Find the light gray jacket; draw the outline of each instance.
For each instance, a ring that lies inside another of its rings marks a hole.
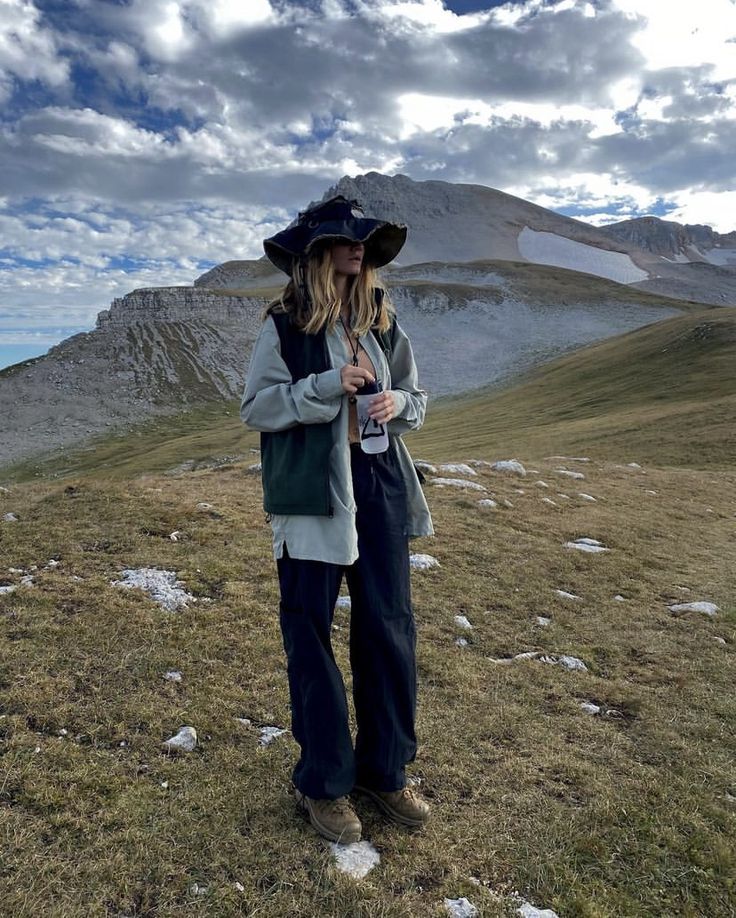
[[[358,557],[358,549],[348,435],[348,400],[341,383],[340,370],[349,360],[346,347],[336,329],[326,333],[331,369],[292,382],[291,374],[280,353],[280,339],[273,319],[268,316],[254,345],[240,408],[241,419],[250,428],[261,431],[279,431],[299,424],[332,422],[333,445],[330,454],[330,485],[334,517],[273,514],[271,518],[274,558],[281,558],[285,542],[291,557],[324,561],[344,565],[352,564]],[[397,323],[390,365],[372,333],[365,335],[361,341],[385,390],[391,389],[395,395],[396,415],[387,425],[391,444],[395,448],[407,492],[409,537],[413,538],[434,534],[431,517],[411,457],[401,437],[406,431],[420,428],[425,417],[427,394],[418,385],[417,369],[408,337]]]

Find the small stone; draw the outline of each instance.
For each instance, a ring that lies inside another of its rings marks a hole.
[[[445,897],[444,900],[445,907],[449,918],[474,918],[478,914],[477,909],[465,896],[458,899],[453,899]]]
[[[677,604],[668,606],[669,610],[676,615],[691,611],[699,612],[712,617],[716,615],[720,608],[714,603],[706,601],[697,601],[681,604]]]
[[[562,655],[558,658],[557,662],[565,668],[571,670],[587,671],[587,666],[581,659],[568,655]]]
[[[182,726],[176,735],[163,742],[163,746],[168,750],[173,751],[189,752],[193,751],[197,744],[197,733],[194,727],[188,726]]]
[[[502,460],[496,461],[491,464],[491,467],[494,471],[509,472],[517,474],[523,477],[526,476],[526,470],[522,464],[522,463],[515,459],[510,460]]]
[[[235,719],[242,725],[246,727],[250,727],[252,724],[251,720],[247,718],[236,717]]]
[[[520,495],[524,495],[525,494],[525,490],[524,489],[516,488],[512,490],[516,491],[514,492]]]
[[[725,645],[727,644],[727,642],[723,637],[719,636],[713,636],[713,640],[720,644]]]
[[[523,918],[559,918],[557,913],[550,909],[541,909],[537,908],[527,901],[523,900],[521,905],[517,911],[517,914]]]
[[[169,536],[169,537],[171,541],[178,541],[181,534],[182,533],[178,530],[171,532]]]
[[[644,493],[648,494],[649,495],[657,495],[657,490],[645,489]]]
[[[577,600],[581,598],[577,595],[569,592],[558,589],[556,589],[553,591],[562,598],[567,599]]]
[[[626,466],[637,469],[641,469],[642,467],[641,465],[635,462],[631,462],[626,464],[628,465]]]
[[[465,615],[455,615],[454,620],[456,625],[466,630],[472,630],[473,626]]]
[[[600,713],[601,707],[591,702],[581,702],[580,706],[583,711],[592,715],[596,715]]]
[[[579,492],[578,496],[585,500],[592,502],[596,502],[597,499],[591,495],[583,492]]]
[[[425,570],[440,566],[439,560],[428,554],[416,553],[410,555],[410,567],[417,570]]]
[[[438,466],[438,470],[445,472],[464,475],[477,476],[478,473],[468,465],[464,463],[446,463]]]
[[[4,514],[3,519],[6,522],[14,522],[19,520],[18,516],[12,512],[8,512]]]
[[[431,474],[436,474],[437,470],[436,466],[426,461],[416,460],[414,463],[415,467],[419,469],[424,472]]]
[[[538,480],[535,482],[535,486],[547,489],[551,486],[549,484],[542,480]]]
[[[575,479],[585,479],[585,475],[580,472],[563,469],[554,469],[554,472],[563,476]]]
[[[330,841],[330,846],[333,852],[337,868],[342,872],[358,879],[363,877],[380,862],[380,856],[378,852],[370,842],[366,840],[345,845]]]
[[[455,487],[463,489],[470,489],[484,492],[488,490],[481,484],[463,479],[445,478],[432,478],[430,480],[431,484],[441,487]]]
[[[625,601],[625,597],[620,594],[617,594],[612,598],[616,601],[622,602]]]
[[[260,473],[262,470],[262,466],[261,462],[260,462],[249,465],[247,468],[247,472],[254,473]]]
[[[271,744],[277,737],[287,732],[286,730],[275,726],[266,726],[261,728],[260,734],[259,744],[264,747]]]
[[[593,540],[587,539],[585,540],[577,540],[573,542],[568,542],[564,543],[565,547],[580,550],[591,553],[609,552],[610,549]]]
[[[336,608],[342,608],[347,609],[351,608],[351,596],[338,596],[336,603]]]
[[[468,640],[463,637],[458,637],[455,641],[456,645],[461,647],[469,645],[468,644]]]
[[[163,677],[167,680],[177,682],[182,682],[182,673],[179,671],[167,671]]]
[[[551,618],[544,616],[536,616],[535,619],[536,624],[545,627],[551,625]]]
[[[60,563],[59,561],[54,559],[50,559],[46,564],[46,568],[54,568],[59,567]]]
[[[541,502],[544,502],[552,506],[558,506],[558,504],[552,499],[548,497],[543,497]]]
[[[489,498],[485,498],[478,501],[478,505],[481,507],[490,508],[496,508],[499,506],[495,500]]]
[[[503,501],[504,506],[505,506],[512,509],[514,508],[514,504],[508,498],[504,498]]]

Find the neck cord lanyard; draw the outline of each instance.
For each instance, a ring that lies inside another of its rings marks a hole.
[[[349,331],[341,314],[340,315],[340,320],[346,335],[348,343],[353,354],[352,363],[356,368],[359,364],[358,354],[359,346],[359,336],[356,335],[356,344],[354,345]],[[349,395],[349,401],[352,405],[356,403],[356,399],[355,395]]]

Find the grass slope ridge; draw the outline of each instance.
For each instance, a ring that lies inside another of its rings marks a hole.
[[[736,445],[734,422],[736,407],[736,308],[727,308],[671,318],[591,346],[537,368],[506,390],[472,397],[444,400],[429,414],[424,428],[416,434],[416,448],[429,455],[447,450],[453,442],[463,442],[468,451],[489,449],[573,452],[585,448],[591,454],[622,459],[633,454],[662,465],[732,468]]]

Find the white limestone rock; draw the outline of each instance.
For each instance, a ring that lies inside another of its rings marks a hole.
[[[430,479],[430,482],[434,485],[442,487],[448,486],[485,492],[488,490],[484,486],[476,482],[469,481],[464,479],[459,479],[438,477]]]
[[[169,681],[180,682],[182,681],[182,673],[179,671],[167,671],[164,676],[165,679]]]
[[[591,702],[581,702],[580,705],[581,709],[587,713],[592,715],[596,715],[600,713],[601,707]]]
[[[494,500],[489,498],[485,498],[478,501],[478,506],[485,508],[489,508],[493,509],[498,508],[498,503]]]
[[[189,602],[197,602],[196,597],[182,589],[184,582],[177,579],[175,572],[151,568],[141,568],[139,569],[126,569],[122,571],[123,579],[110,581],[111,585],[129,589],[136,588],[141,589],[166,610],[173,612],[182,607],[186,608]]]
[[[447,463],[439,465],[439,470],[447,473],[464,475],[477,476],[477,472],[467,464],[463,463]]]
[[[3,521],[8,522],[15,522],[19,520],[18,516],[12,512],[8,512],[3,515]]]
[[[558,468],[553,470],[555,473],[563,476],[575,479],[585,479],[585,475],[580,472]]]
[[[420,460],[414,460],[414,466],[424,472],[431,474],[436,474],[437,470],[436,466],[428,462]]]
[[[669,605],[668,608],[673,614],[678,615],[692,611],[701,613],[711,617],[715,616],[719,612],[719,607],[714,603],[707,601],[696,601],[687,603]]]
[[[417,570],[427,570],[436,567],[440,567],[439,561],[434,557],[428,554],[418,553],[410,554],[410,567]]]
[[[182,726],[178,732],[163,743],[163,745],[167,751],[182,752],[190,752],[194,750],[197,744],[197,734],[196,729],[190,726]]]
[[[604,546],[597,540],[589,538],[579,538],[571,542],[564,543],[565,547],[568,548],[580,550],[590,553],[608,552],[610,549]]]
[[[554,592],[560,597],[564,599],[578,600],[582,597],[560,589],[555,589]]]
[[[466,630],[472,630],[473,626],[465,615],[455,615],[454,621],[457,626]]]
[[[260,729],[259,745],[263,747],[270,745],[277,737],[289,731],[285,729],[279,728],[275,726],[265,726]]]
[[[552,499],[548,497],[543,497],[541,501],[551,506],[558,506],[558,504]]]
[[[525,477],[527,473],[525,468],[522,463],[515,459],[509,460],[499,460],[492,463],[491,467],[494,471],[507,472],[520,475],[521,477]]]
[[[596,498],[589,494],[583,492],[579,492],[578,495],[581,498],[590,502],[596,502],[597,500]]]
[[[516,913],[523,918],[559,918],[559,915],[551,909],[540,909],[534,906],[524,899]]]
[[[444,904],[449,918],[475,918],[478,914],[478,909],[465,897],[454,899],[444,897]]]
[[[329,842],[334,855],[336,867],[342,872],[356,879],[361,879],[372,869],[380,863],[380,855],[373,845],[365,839],[358,842],[347,844],[342,844],[334,842]]]
[[[536,616],[535,621],[539,626],[546,627],[551,624],[551,618],[544,616]]]

